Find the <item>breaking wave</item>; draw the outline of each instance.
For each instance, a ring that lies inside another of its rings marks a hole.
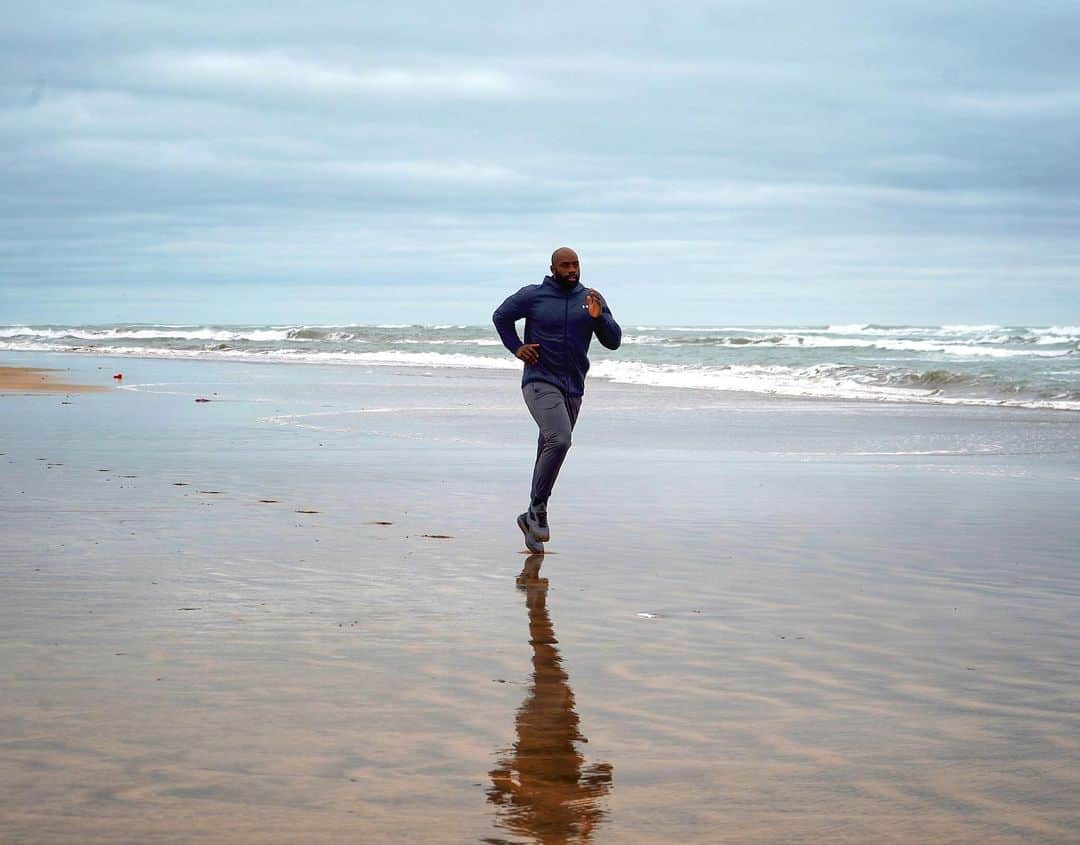
[[[778,396],[1005,406],[1080,410],[1080,326],[1027,327],[986,324],[958,324],[936,327],[853,324],[791,327],[745,326],[679,327],[636,326],[624,333],[623,348],[614,354],[593,344],[591,375],[621,384],[738,392]],[[255,362],[277,362],[514,371],[522,365],[506,352],[490,326],[394,324],[368,325],[173,325],[119,324],[72,326],[0,325],[0,350]]]

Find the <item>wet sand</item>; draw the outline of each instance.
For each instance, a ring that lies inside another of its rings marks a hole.
[[[13,395],[0,400],[0,668],[0,840],[20,842],[390,842],[1067,843],[1080,827],[1080,627],[1076,621],[1080,432],[1073,415],[763,401],[592,384],[551,514],[554,538],[544,559],[523,555],[514,521],[528,479],[533,433],[512,378],[407,370],[125,362],[126,389],[74,396],[69,406]],[[82,382],[109,360],[63,359]]]
[[[107,389],[100,386],[84,384],[73,384],[56,381],[54,374],[56,370],[49,368],[16,367],[0,366],[0,394],[31,392],[61,392],[65,393],[101,391]]]

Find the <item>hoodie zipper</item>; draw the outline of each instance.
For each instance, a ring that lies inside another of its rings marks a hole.
[[[563,352],[564,358],[568,357],[567,341],[568,325],[569,292],[566,291],[564,299],[564,325]],[[568,362],[564,362],[564,373],[563,376],[565,384],[566,392],[569,392],[569,378],[565,371],[565,369],[568,365]]]

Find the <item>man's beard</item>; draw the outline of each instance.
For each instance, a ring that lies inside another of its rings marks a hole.
[[[554,276],[556,282],[563,288],[573,288],[580,280],[580,275],[576,276],[564,276],[556,273]]]

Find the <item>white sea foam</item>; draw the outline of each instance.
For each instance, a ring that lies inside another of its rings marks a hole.
[[[941,404],[959,404],[1076,410],[1080,410],[1080,402],[1067,399],[1051,400],[1002,399],[985,397],[944,395],[938,388],[897,387],[882,383],[874,376],[853,366],[841,365],[826,365],[804,368],[775,365],[736,365],[719,368],[708,368],[673,364],[659,365],[630,361],[602,361],[593,366],[591,373],[615,382],[662,387],[690,388],[807,398],[860,399]]]
[[[834,334],[857,334],[866,331],[870,328],[868,324],[848,324],[846,325],[830,325],[822,331]]]
[[[711,327],[675,326],[670,327],[665,327],[656,330],[679,332],[703,332],[710,333],[733,332],[752,332],[756,329],[741,327]],[[775,329],[762,329],[762,331],[775,331]]]
[[[0,350],[7,351],[43,351],[47,352],[68,351],[61,347],[58,347],[54,344],[39,341],[5,340],[0,340]]]
[[[223,342],[230,341],[269,341],[290,339],[291,330],[275,329],[244,329],[230,330],[205,327],[179,327],[102,328],[84,327],[57,328],[6,327],[0,330],[0,338],[29,337],[48,339],[71,339],[101,341],[126,340],[190,340]]]
[[[708,327],[640,328],[624,336],[624,349],[613,359],[601,350],[594,358],[592,375],[621,383],[807,397],[1079,409],[1076,399],[1080,394],[1080,329],[1072,326],[1033,328],[963,325],[940,327],[887,327],[862,324],[824,328]],[[235,361],[283,361],[298,363],[520,371],[520,363],[502,351],[500,340],[482,327],[443,329],[395,324],[390,332],[362,326],[199,326],[131,325],[66,327],[0,326],[0,350]]]
[[[417,365],[415,366],[517,370],[522,365],[516,360],[508,356],[490,357],[455,353],[391,351],[359,353],[341,353],[340,357],[350,360],[354,359],[363,363],[380,364]]]
[[[883,337],[942,336],[971,335],[970,334],[1005,331],[1004,327],[993,324],[953,324],[936,327],[932,326],[885,326],[870,324],[851,324],[847,325],[831,325],[823,330],[794,327],[805,333],[814,333],[818,331],[828,334],[853,335],[866,335]]]
[[[941,331],[946,332],[965,334],[980,332],[1001,331],[1004,327],[994,324],[973,325],[965,324],[955,324],[951,325],[945,325],[941,327]]]
[[[1059,357],[1071,354],[1069,350],[1051,351],[1025,348],[1013,349],[1005,349],[998,347],[943,343],[939,341],[904,341],[886,341],[875,344],[876,348],[884,350],[930,352],[938,352],[949,355],[969,357],[983,357],[1006,358],[1031,356],[1038,357]]]
[[[787,334],[775,340],[767,338],[756,340],[749,344],[728,344],[733,348],[743,348],[757,346],[851,349],[875,349],[885,351],[900,351],[926,353],[939,353],[953,356],[1006,358],[1032,356],[1037,357],[1057,357],[1070,354],[1070,350],[1036,350],[1027,345],[1017,348],[1001,348],[1001,344],[1009,339],[997,337],[981,339],[968,343],[957,343],[944,340],[912,339],[874,339],[804,334]]]
[[[402,413],[402,414],[425,413],[445,413],[467,411],[474,412],[479,409],[469,405],[460,406],[390,406],[292,414],[279,414],[259,418],[258,422],[280,425],[295,425],[297,420],[303,419],[344,417],[357,415]]]
[[[733,350],[747,350],[750,355],[755,348],[770,347],[834,349],[875,349],[885,351],[901,351],[925,353],[938,353],[955,356],[1008,358],[1029,356],[1042,357],[1057,357],[1070,354],[1070,350],[1038,350],[1031,348],[1034,344],[1011,348],[1000,348],[1010,338],[1004,337],[979,338],[967,343],[958,343],[947,340],[907,339],[884,339],[803,333],[796,333],[758,337],[749,337],[746,331],[738,338],[724,337],[659,341],[670,347],[682,347],[697,343],[718,346]],[[639,342],[656,343],[655,338]],[[1062,340],[1056,339],[1050,342],[1059,345]]]
[[[437,339],[418,338],[402,338],[389,341],[392,345],[464,345],[487,346],[502,346],[501,340],[494,338]]]
[[[793,347],[830,348],[875,348],[881,342],[869,339],[844,337],[827,337],[804,334],[783,335],[778,341],[760,340],[763,345],[771,344],[776,346]]]
[[[104,348],[85,346],[58,347],[53,344],[0,341],[0,350],[21,351],[51,351],[98,354],[103,355],[154,358],[207,359],[237,361],[281,361],[318,364],[328,363],[421,366],[433,368],[520,369],[520,363],[508,356],[484,356],[455,353],[411,352],[392,350],[377,352],[320,352],[288,348],[266,349],[229,349],[225,350],[189,349],[137,346],[115,346]]]
[[[808,397],[868,398],[928,396],[935,391],[892,387],[860,381],[853,368],[828,366],[801,368],[776,365],[735,365],[724,367],[702,367],[672,364],[658,365],[632,361],[602,361],[593,366],[591,373],[616,382],[664,387],[694,388]]]

